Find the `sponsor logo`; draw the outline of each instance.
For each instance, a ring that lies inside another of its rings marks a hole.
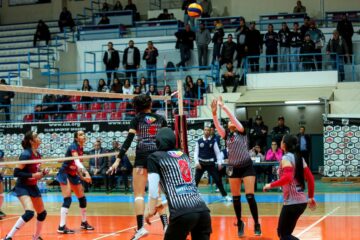
[[[170,155],[172,157],[176,158],[180,158],[183,154],[183,152],[181,151],[168,151],[168,155]]]

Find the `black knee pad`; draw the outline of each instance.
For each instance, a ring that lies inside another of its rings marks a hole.
[[[246,194],[246,197],[247,201],[251,201],[254,200],[254,194]]]
[[[85,196],[83,197],[78,199],[80,208],[86,208],[87,204],[87,201]]]
[[[38,214],[37,216],[37,220],[41,222],[45,220],[47,215],[47,211],[45,209],[44,211]]]
[[[71,197],[68,197],[64,198],[64,199],[62,207],[66,208],[70,208],[72,200]]]
[[[22,214],[22,219],[26,222],[30,221],[34,216],[35,215],[34,211],[28,210],[27,209],[23,215]]]

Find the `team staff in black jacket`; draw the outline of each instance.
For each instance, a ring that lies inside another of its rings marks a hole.
[[[123,61],[123,65],[125,70],[127,70],[126,74],[126,78],[130,80],[132,76],[133,84],[133,85],[137,85],[137,69],[139,68],[140,64],[140,58],[141,58],[139,49],[138,48],[134,46],[134,42],[135,41],[131,40],[129,42],[129,47],[128,47],[124,50]]]
[[[303,42],[300,30],[299,29],[299,25],[296,21],[293,26],[293,31],[291,32],[290,39],[290,45],[291,55],[290,59],[291,65],[291,71],[299,71],[300,63],[300,58],[299,53],[300,55],[300,49]]]
[[[114,76],[115,79],[115,69],[116,71],[119,67],[120,63],[120,59],[119,52],[113,48],[113,44],[112,42],[108,42],[108,49],[105,53],[103,59],[107,73],[107,85],[110,86],[112,77],[113,74]]]
[[[275,32],[274,31],[273,26],[274,25],[270,24],[268,26],[268,31],[264,36],[264,43],[266,47],[266,71],[270,71],[271,59],[273,62],[273,67],[274,71],[277,71],[278,59],[277,55],[278,53],[278,47],[279,37],[277,33]]]
[[[281,29],[278,34],[279,36],[280,54],[279,52],[280,58],[279,56],[280,63],[279,70],[283,72],[284,71],[288,71],[289,69],[289,64],[290,44],[290,37],[291,33],[286,22],[283,22],[282,25],[282,29]]]

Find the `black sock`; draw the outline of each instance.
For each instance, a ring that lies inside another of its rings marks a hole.
[[[142,228],[144,224],[144,216],[142,215],[137,215],[136,218],[137,218],[137,222],[138,230]]]
[[[163,229],[167,224],[168,226],[168,219],[166,214],[162,214],[161,216],[160,214],[160,218],[163,225]]]
[[[258,221],[258,210],[256,201],[254,197],[254,194],[246,194],[246,198],[249,205],[250,210],[255,223],[256,224],[260,223]]]
[[[231,197],[233,198],[233,206],[237,219],[238,222],[242,221],[241,220],[241,196],[235,196]]]

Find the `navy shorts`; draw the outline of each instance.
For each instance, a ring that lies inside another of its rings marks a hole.
[[[148,156],[154,152],[156,151],[150,151],[148,152],[137,152],[136,155],[134,165],[135,168],[140,167],[148,169],[147,168],[147,160]]]
[[[254,168],[252,162],[250,165],[242,167],[231,166],[227,166],[226,171],[227,174],[229,178],[242,178],[250,176],[256,176],[256,172]]]
[[[60,184],[67,185],[67,181],[69,180],[72,185],[77,185],[81,184],[81,180],[79,176],[77,175],[72,176],[72,175],[67,174],[66,172],[61,171],[57,174],[56,179]]]
[[[13,195],[17,197],[25,196],[29,196],[35,198],[41,197],[41,194],[39,189],[37,185],[27,185],[17,184],[12,190]]]

